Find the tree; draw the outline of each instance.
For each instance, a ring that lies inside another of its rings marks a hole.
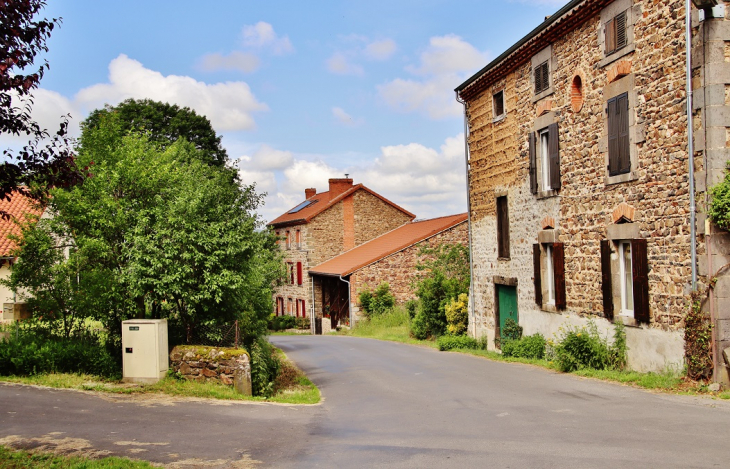
[[[221,137],[217,136],[209,120],[204,116],[187,107],[182,108],[177,105],[159,102],[147,99],[142,100],[128,99],[114,106],[107,105],[102,109],[94,110],[81,125],[84,132],[98,128],[102,119],[112,114],[117,117],[120,125],[118,137],[121,138],[130,132],[141,132],[146,134],[150,142],[158,143],[163,150],[181,138],[188,140],[199,150],[198,154],[206,164],[217,166],[224,166],[228,159],[226,151],[221,144]]]
[[[0,199],[10,199],[13,192],[19,191],[38,199],[43,198],[49,187],[68,186],[82,182],[83,174],[77,170],[66,133],[68,124],[66,117],[61,121],[59,129],[53,136],[31,119],[32,91],[36,89],[45,72],[49,67],[47,60],[36,69],[34,63],[38,53],[49,51],[46,42],[55,26],[60,23],[60,19],[34,21],[34,17],[45,5],[44,0],[5,0],[0,3],[0,134],[30,137],[29,143],[16,153],[8,149],[3,152],[5,160],[0,166]],[[14,105],[14,98],[21,105]],[[7,213],[1,212],[2,217],[7,217]]]

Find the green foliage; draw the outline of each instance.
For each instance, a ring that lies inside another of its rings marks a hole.
[[[450,335],[462,335],[467,331],[468,323],[468,295],[462,293],[455,299],[450,300],[445,307],[445,312],[448,326],[446,327]]]
[[[730,172],[726,171],[724,179],[716,185],[710,188],[709,192],[711,200],[708,209],[708,215],[713,223],[726,230],[730,230]]]
[[[411,320],[415,318],[418,308],[418,301],[416,300],[408,300],[405,304],[406,311],[408,312],[409,317]]]
[[[0,468],[7,469],[125,469],[151,469],[155,467],[148,462],[117,457],[109,457],[98,459],[89,459],[77,456],[57,455],[49,453],[40,452],[36,450],[30,451],[10,449],[4,446],[0,446]]]
[[[307,330],[311,329],[311,322],[310,318],[296,318],[296,328],[302,330]]]
[[[478,341],[472,337],[461,335],[456,336],[454,335],[445,335],[438,338],[437,342],[438,350],[445,351],[456,349],[479,349],[480,345]]]
[[[712,377],[713,369],[713,361],[711,344],[712,336],[712,324],[707,314],[701,310],[701,306],[700,301],[696,300],[692,302],[690,311],[685,318],[685,359],[687,367],[687,373],[690,378],[696,380],[705,380]]]
[[[8,332],[8,337],[0,341],[0,375],[15,375],[24,376],[55,372],[68,373],[85,373],[110,378],[121,378],[121,370],[119,364],[100,342],[94,333],[78,331],[72,336],[66,337],[55,334],[36,322],[31,321],[13,325]]]
[[[502,340],[518,340],[522,338],[523,328],[515,321],[511,318],[505,319],[505,326],[501,332]]]
[[[513,357],[531,359],[543,359],[545,355],[546,339],[540,334],[538,333],[533,335],[522,337],[518,339],[503,340],[501,346],[502,355],[506,357]]]
[[[254,396],[271,397],[275,392],[275,381],[281,367],[279,359],[276,355],[275,350],[269,342],[264,338],[258,338],[249,346],[248,351],[250,356],[251,362],[252,391]]]
[[[417,266],[418,270],[424,272],[416,283],[416,294],[419,299],[419,308],[412,322],[412,335],[419,339],[424,339],[445,334],[447,330],[447,321],[445,311],[445,306],[451,299],[458,298],[460,294],[468,294],[469,284],[469,268],[468,247],[459,244],[453,245],[443,244],[433,248],[423,248],[419,254],[423,258]]]
[[[383,282],[371,293],[367,287],[359,293],[360,304],[363,309],[364,315],[369,319],[375,316],[381,315],[393,308],[396,300],[390,291],[389,283]]]
[[[276,316],[272,314],[269,319],[269,324],[268,329],[274,331],[281,331],[286,329],[295,328],[297,324],[297,320],[294,316],[286,315],[280,316]]]
[[[626,362],[626,347],[624,326],[620,323],[615,325],[614,338],[614,343],[609,345],[606,339],[601,337],[594,322],[589,320],[588,327],[577,328],[569,327],[563,330],[562,336],[558,344],[553,346],[554,355],[560,371],[569,372],[584,368],[590,368],[598,370],[612,369],[617,370],[624,369]]]

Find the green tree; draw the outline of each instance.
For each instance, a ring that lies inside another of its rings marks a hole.
[[[180,107],[176,104],[164,103],[146,99],[140,100],[128,99],[114,106],[107,105],[102,109],[98,109],[94,111],[82,122],[81,127],[85,135],[90,131],[98,128],[109,115],[113,115],[118,119],[119,130],[116,136],[119,140],[130,132],[143,133],[147,136],[149,141],[159,144],[163,150],[181,138],[191,142],[199,152],[195,154],[209,165],[218,166],[224,166],[228,160],[228,156],[221,144],[221,137],[217,135],[210,122],[205,116],[199,115],[193,110],[187,107]],[[84,135],[82,135],[82,146],[84,146]]]

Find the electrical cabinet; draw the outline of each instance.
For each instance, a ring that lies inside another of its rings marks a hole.
[[[167,319],[157,320],[136,319],[123,321],[122,326],[123,382],[154,383],[163,378],[166,374],[169,367]]]

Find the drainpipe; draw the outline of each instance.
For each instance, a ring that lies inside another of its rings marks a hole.
[[[312,297],[310,315],[310,327],[312,335],[316,335],[316,325],[315,298],[314,277],[310,275],[310,277],[312,288]]]
[[[692,82],[691,51],[692,46],[691,39],[691,0],[686,0],[685,4],[686,62],[687,114],[688,140],[689,168],[689,187],[690,207],[691,267],[692,291],[696,291],[697,287],[697,262],[696,239],[696,213],[695,196],[694,163],[693,126],[692,118],[693,98]]]
[[[341,281],[347,283],[348,287],[348,308],[350,323],[350,328],[354,328],[354,320],[353,311],[351,305],[351,287],[350,282],[346,280],[340,274],[339,278]]]
[[[474,274],[472,248],[472,229],[471,216],[469,167],[468,122],[467,105],[466,101],[462,100],[456,91],[456,100],[464,106],[464,134],[465,156],[466,189],[467,199],[468,231],[469,262],[470,272],[469,305],[469,314],[472,319],[473,327],[473,337],[477,340],[477,329],[476,320],[474,312]]]

